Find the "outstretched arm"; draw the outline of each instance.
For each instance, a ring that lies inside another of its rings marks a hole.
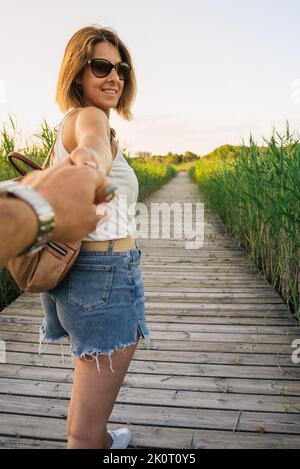
[[[77,145],[77,147],[70,153],[70,158],[76,163],[91,159],[97,163],[99,168],[103,169],[106,175],[109,173],[112,165],[112,156],[110,144],[110,128],[108,119],[105,113],[101,109],[91,106],[89,106],[76,113],[74,128],[74,139]]]

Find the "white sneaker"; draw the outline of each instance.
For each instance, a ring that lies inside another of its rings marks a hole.
[[[114,431],[108,431],[108,432],[111,437],[113,442],[112,441],[111,449],[122,449],[127,448],[132,438],[132,434],[130,430],[126,428],[122,428]]]

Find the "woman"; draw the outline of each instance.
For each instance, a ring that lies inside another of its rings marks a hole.
[[[136,245],[134,237],[134,218],[130,219],[126,204],[122,203],[126,198],[128,206],[137,203],[138,191],[138,181],[136,175],[123,156],[120,148],[114,139],[114,132],[109,125],[110,108],[114,108],[119,115],[128,120],[132,118],[130,107],[136,95],[136,80],[129,51],[113,30],[93,26],[83,28],[76,32],[67,44],[58,79],[56,99],[63,113],[73,108],[65,117],[58,130],[54,163],[59,162],[69,156],[74,160],[93,160],[118,186],[117,196],[106,204],[111,213],[111,218],[98,224],[95,230],[83,239],[81,251],[69,273],[54,290],[40,294],[45,316],[41,329],[40,342],[69,337],[75,367],[72,393],[68,413],[68,448],[126,448],[132,439],[130,429],[122,428],[113,432],[107,431],[107,423],[140,337],[150,347],[150,339],[144,311],[144,292],[140,266],[141,252]]]

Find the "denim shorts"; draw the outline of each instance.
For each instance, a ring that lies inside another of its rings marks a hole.
[[[144,289],[140,266],[142,253],[138,247],[124,252],[113,252],[114,240],[110,240],[108,251],[94,251],[81,249],[78,256],[68,273],[60,283],[53,289],[40,294],[41,301],[44,311],[44,317],[40,332],[40,354],[42,344],[68,337],[70,342],[70,349],[72,358],[87,357],[94,357],[100,372],[98,354],[108,355],[110,360],[110,367],[113,372],[111,355],[114,351],[125,348],[136,343],[138,331],[143,343],[150,349],[150,336],[145,317]]]

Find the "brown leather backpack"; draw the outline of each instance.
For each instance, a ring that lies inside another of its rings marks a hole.
[[[81,245],[81,241],[71,242],[57,242],[49,241],[43,249],[36,253],[29,253],[19,257],[14,257],[8,261],[7,267],[20,289],[26,291],[37,293],[52,290],[66,275],[70,269],[79,253]],[[7,156],[10,163],[22,176],[12,179],[19,182],[28,172],[20,167],[17,161],[21,161],[36,171],[45,169],[50,161],[51,155],[56,141],[56,137],[42,166],[42,167],[21,153],[16,152],[12,152]]]

